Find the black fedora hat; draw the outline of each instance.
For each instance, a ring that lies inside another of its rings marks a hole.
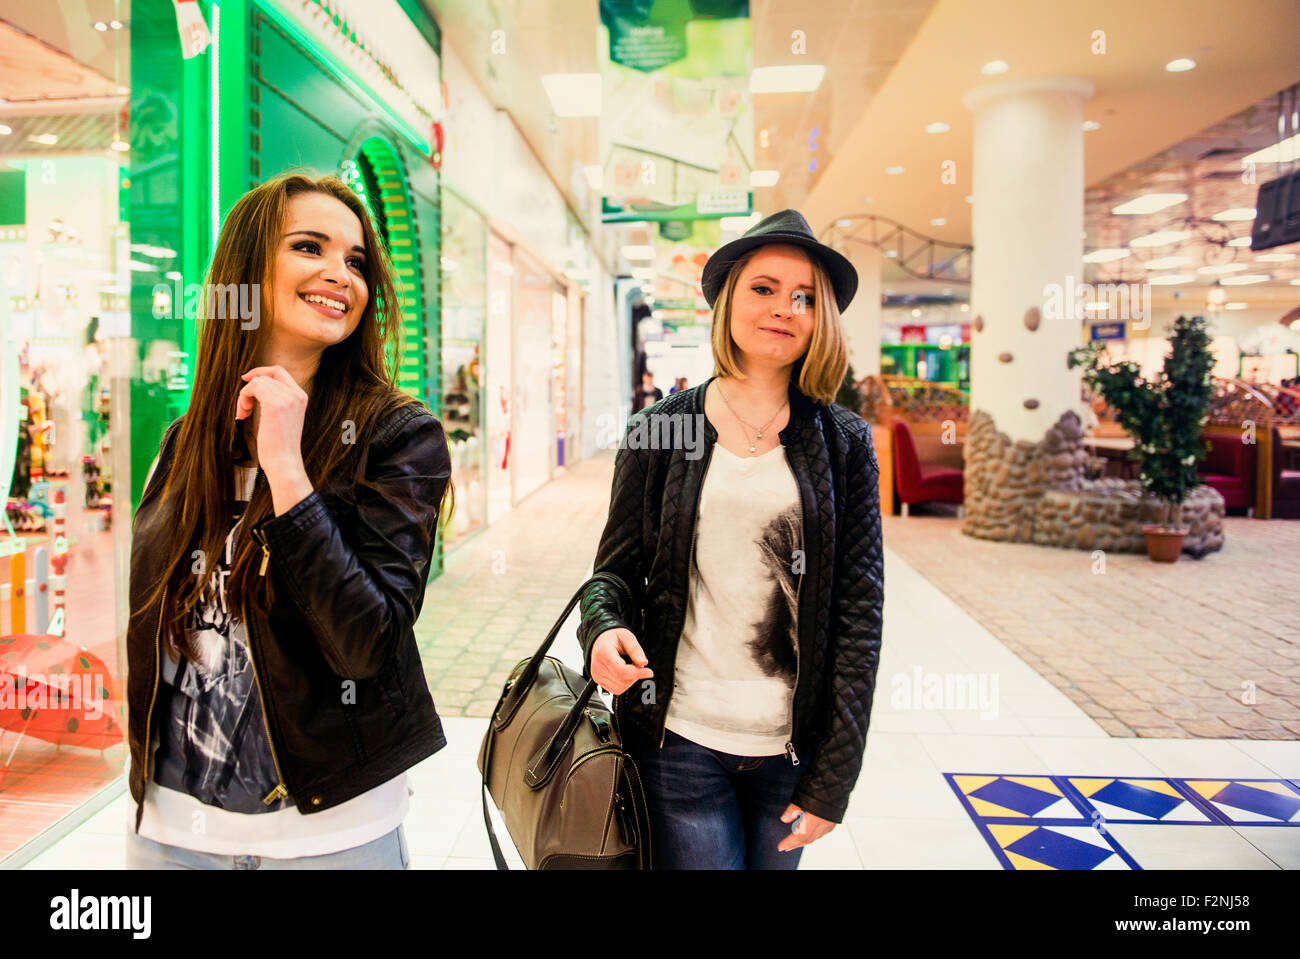
[[[725,282],[732,265],[746,253],[758,246],[775,243],[786,243],[802,247],[818,260],[829,276],[839,310],[843,311],[853,299],[858,286],[858,275],[850,261],[837,251],[817,241],[804,217],[797,210],[787,209],[763,219],[739,238],[720,247],[708,260],[703,270],[701,284],[707,303],[712,307]]]

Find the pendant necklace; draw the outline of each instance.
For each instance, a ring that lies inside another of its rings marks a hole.
[[[788,398],[765,425],[757,429],[755,438],[748,447],[748,451],[752,454],[756,452],[756,443],[763,438],[764,432],[788,405]],[[753,426],[742,419],[736,412],[727,399],[719,384],[718,391],[728,409],[737,420],[749,430],[755,430]]]

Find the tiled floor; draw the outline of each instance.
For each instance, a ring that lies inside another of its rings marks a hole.
[[[1227,517],[1224,548],[1198,561],[1183,556],[1174,566],[1152,563],[1143,555],[1066,550],[982,540],[963,535],[954,516],[885,517],[885,542],[967,612],[1112,735],[1151,738],[1192,737],[1300,741],[1300,599],[1292,565],[1277,558],[1300,555],[1300,522]]]
[[[1006,867],[943,774],[960,773],[1030,777],[1179,777],[1185,779],[1300,779],[1300,743],[1245,740],[1187,740],[1112,738],[1053,685],[1024,664],[984,628],[892,552],[887,550],[885,637],[865,766],[843,825],[806,850],[801,868],[936,868],[997,869]],[[450,747],[412,770],[415,794],[406,825],[414,868],[492,868],[478,800],[477,750],[486,719],[451,716],[446,721]],[[1141,868],[1295,868],[1300,865],[1300,826],[1182,825],[1165,822],[1110,825],[1099,867],[1129,867],[1109,842],[1113,840]],[[29,868],[109,868],[122,866],[127,808],[123,796],[29,864]],[[955,699],[926,699],[927,679],[937,675],[941,682],[969,675],[977,692],[981,675],[989,698],[964,707]],[[576,643],[567,633],[554,652],[571,664],[577,656]],[[1083,823],[1071,839],[1096,846],[1099,833]],[[548,605],[532,614],[541,619],[552,612]]]

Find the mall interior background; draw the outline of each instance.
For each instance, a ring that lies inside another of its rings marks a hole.
[[[680,376],[693,386],[710,376],[708,311],[697,284],[707,254],[766,215],[793,206],[858,266],[863,287],[845,318],[862,409],[911,419],[920,456],[934,467],[962,468],[961,446],[940,440],[954,409],[986,408],[1013,439],[1037,441],[1068,410],[1090,425],[1106,413],[1082,392],[1078,372],[1035,361],[1064,343],[1097,340],[1154,374],[1180,313],[1212,319],[1217,376],[1273,403],[1281,424],[1300,353],[1300,244],[1250,251],[1256,190],[1295,161],[1300,124],[1279,127],[1279,114],[1294,113],[1299,70],[1284,37],[1300,36],[1300,7],[1290,1],[1074,5],[948,0],[789,2],[782,0],[544,0],[199,0],[202,32],[180,27],[171,0],[3,0],[0,5],[0,468],[9,486],[0,558],[0,639],[48,632],[73,656],[66,668],[103,676],[104,715],[45,733],[30,715],[0,722],[0,861],[120,783],[126,574],[132,515],[164,426],[187,408],[196,336],[187,284],[200,283],[224,214],[248,188],[292,166],[340,174],[365,196],[398,270],[404,309],[400,385],[440,416],[451,440],[458,512],[440,539],[436,576],[459,549],[577,462],[609,453],[646,369],[665,393]],[[1020,320],[1047,284],[1069,274],[1076,282],[1142,285],[1147,315],[1115,317],[1093,302],[1079,323],[1031,328]],[[1236,514],[1270,516],[1271,481],[1253,478]],[[886,470],[897,453],[887,417],[873,419]],[[638,44],[634,26],[648,16],[662,28],[657,44]],[[1153,193],[1166,197],[1129,213],[1115,207]],[[884,508],[898,513],[904,491],[888,484]]]

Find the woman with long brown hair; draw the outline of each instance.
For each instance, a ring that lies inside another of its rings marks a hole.
[[[446,745],[411,630],[420,611],[444,494],[450,498],[450,462],[443,427],[430,411],[394,385],[401,320],[392,267],[362,199],[339,179],[286,174],[253,189],[233,206],[221,231],[206,282],[194,386],[188,412],[168,428],[133,522],[128,635],[129,783],[136,810],[128,834],[128,863],[137,868],[407,868],[409,858],[401,825],[409,804],[405,770]]]

